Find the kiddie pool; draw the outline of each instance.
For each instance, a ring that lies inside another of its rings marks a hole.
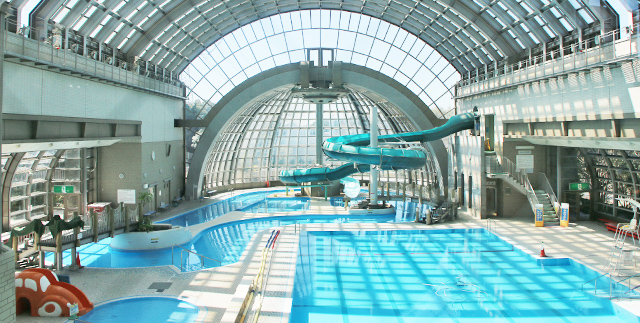
[[[110,301],[101,304],[86,314],[79,318],[83,321],[97,323],[127,322],[146,323],[168,322],[183,323],[195,323],[201,310],[196,306],[186,301],[179,299],[170,297],[166,297],[146,296],[148,297],[141,297],[123,298]]]

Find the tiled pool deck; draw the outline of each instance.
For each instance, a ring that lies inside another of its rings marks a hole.
[[[72,283],[86,293],[90,300],[96,305],[113,299],[136,296],[167,296],[178,297],[201,307],[202,322],[233,322],[239,301],[244,295],[248,284],[258,271],[261,260],[261,252],[269,237],[271,230],[266,230],[255,234],[238,263],[196,272],[180,273],[170,266],[158,267],[114,269],[84,268],[77,271],[62,270],[61,274],[69,275]],[[448,229],[453,228],[487,228],[487,220],[477,220],[461,212],[458,220],[430,226],[413,223],[353,223],[309,224],[296,227],[292,225],[282,227],[273,255],[266,292],[258,322],[287,322],[290,309],[298,241],[298,230],[331,230],[335,231],[372,230]],[[590,221],[580,221],[567,228],[557,227],[534,227],[531,219],[498,219],[492,225],[492,231],[509,242],[534,255],[539,255],[541,242],[544,242],[546,254],[550,257],[571,257],[599,271],[607,259],[612,245],[613,233],[606,230],[604,225]],[[178,206],[162,213],[155,220],[165,219],[228,197],[229,192],[204,201],[185,201]],[[329,202],[321,198],[313,199],[309,210],[304,212],[291,212],[290,215],[311,214],[347,214],[344,208],[330,206]],[[231,212],[208,223],[190,227],[194,233],[214,225],[237,220],[268,216],[270,214],[250,214],[242,212]],[[19,315],[16,322],[66,322],[60,318],[34,318],[24,315]],[[148,288],[154,283],[171,283],[169,287],[161,291]],[[640,266],[625,273],[632,274],[640,272]],[[627,307],[640,308],[636,302]],[[640,284],[640,280],[635,280],[634,285]]]

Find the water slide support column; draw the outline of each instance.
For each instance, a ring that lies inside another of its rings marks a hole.
[[[323,153],[322,149],[323,139],[323,103],[316,103],[316,163],[319,165],[323,165]]]
[[[372,105],[371,109],[370,128],[370,147],[377,148],[378,146],[378,123],[377,125],[378,117],[378,109],[376,105]],[[378,173],[379,171],[376,165],[371,165],[370,175],[370,204],[378,204],[378,196],[377,192],[378,186]]]

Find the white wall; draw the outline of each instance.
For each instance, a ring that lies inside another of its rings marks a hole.
[[[16,311],[15,288],[15,262],[13,250],[2,244],[0,252],[0,322],[7,323],[11,323],[16,322]]]
[[[5,62],[4,69],[4,88],[3,113],[26,114],[45,116],[52,116],[142,121],[142,142],[154,142],[182,140],[182,128],[174,128],[174,119],[182,119],[182,104],[181,100],[124,88],[74,76],[10,62]]]
[[[476,95],[457,100],[458,113],[471,112],[476,105],[482,115],[495,114],[495,130],[496,136],[495,149],[498,154],[510,157],[515,156],[515,152],[511,151],[513,145],[504,145],[504,121],[515,120],[526,122],[538,122],[584,120],[601,120],[627,118],[632,117],[637,119],[640,115],[640,62],[627,62],[615,67],[598,68],[500,90]],[[482,152],[482,144],[465,132],[461,134],[460,143],[456,149],[459,167],[458,172],[474,175],[474,183],[480,184],[476,176],[484,177],[482,160],[477,160]],[[480,196],[475,198],[472,213],[479,215],[481,209],[476,200],[480,200],[482,190],[473,191]],[[544,171],[545,159],[536,157],[536,171]],[[597,136],[597,131],[585,134]],[[480,134],[485,134],[482,128]]]

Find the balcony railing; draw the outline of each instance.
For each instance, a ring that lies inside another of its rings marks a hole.
[[[85,56],[76,54],[72,48],[59,48],[48,42],[29,38],[28,33],[21,29],[21,33],[6,32],[4,48],[6,57],[16,57],[33,62],[37,65],[46,65],[63,70],[68,70],[71,74],[76,73],[149,91],[181,98],[184,97],[185,87],[183,83],[176,79],[173,73],[165,72],[158,74],[143,72],[139,72],[134,64],[111,56],[89,55]],[[8,18],[7,25],[12,22]]]
[[[516,86],[520,84],[567,73],[599,66],[607,63],[629,59],[637,57],[640,40],[640,23],[632,26],[627,27],[578,42],[566,47],[528,58],[515,64],[505,65],[497,64],[476,70],[469,74],[457,84],[456,97],[463,97],[491,90],[512,86]]]

